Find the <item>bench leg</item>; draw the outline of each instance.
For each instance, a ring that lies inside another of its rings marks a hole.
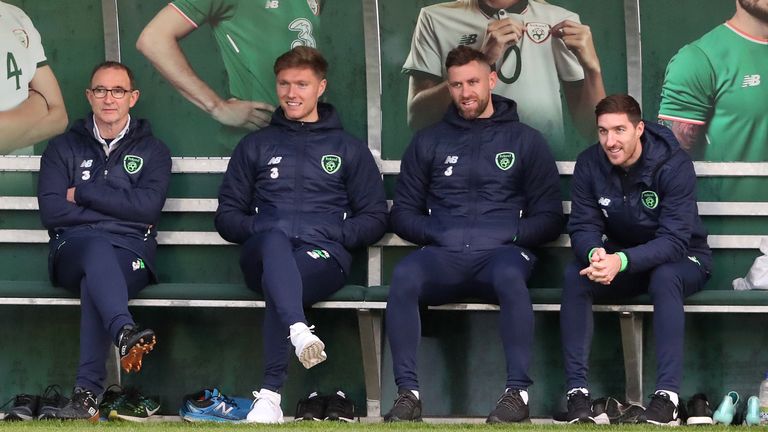
[[[109,385],[114,384],[121,385],[121,377],[119,352],[117,347],[110,347],[110,353],[107,358],[107,362],[106,366],[107,372],[106,384]]]
[[[367,418],[376,418],[381,417],[381,346],[382,324],[382,311],[378,310],[362,309],[358,311],[358,321],[360,336],[367,403]]]
[[[642,405],[644,399],[642,385],[643,353],[643,317],[642,313],[620,312],[620,322],[624,361],[626,382],[625,384],[626,400],[631,403],[638,403]]]

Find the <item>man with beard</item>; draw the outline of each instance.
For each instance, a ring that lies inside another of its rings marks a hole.
[[[529,249],[556,238],[561,231],[563,219],[558,172],[552,155],[541,133],[519,121],[515,101],[491,93],[497,81],[490,59],[482,52],[466,46],[459,46],[448,53],[445,64],[449,91],[453,104],[441,122],[416,134],[403,158],[391,215],[392,228],[399,236],[423,247],[402,260],[394,270],[386,312],[386,323],[398,396],[385,421],[417,421],[422,419],[416,361],[420,336],[420,306],[445,304],[468,298],[475,298],[500,305],[499,327],[506,359],[507,378],[502,396],[486,420],[490,423],[526,421],[529,417],[527,388],[533,383],[528,375],[533,337],[533,311],[526,283],[536,259]]]
[[[594,134],[592,112],[596,103],[605,96],[600,63],[593,42],[590,27],[581,23],[578,15],[566,9],[540,1],[516,0],[459,0],[427,6],[421,10],[414,32],[410,52],[403,66],[403,72],[409,75],[408,114],[409,123],[415,130],[437,122],[450,104],[451,99],[447,90],[446,73],[443,64],[449,51],[458,45],[466,45],[484,52],[497,71],[498,81],[494,93],[515,100],[521,120],[541,131],[553,147],[565,145],[561,93],[565,96],[573,122],[586,137]]]
[[[736,0],[736,13],[730,20],[718,26],[694,42],[683,47],[672,59],[667,67],[659,113],[660,120],[672,129],[682,147],[693,153],[696,158],[712,161],[765,161],[768,156],[766,141],[768,134],[768,81],[768,0]]]

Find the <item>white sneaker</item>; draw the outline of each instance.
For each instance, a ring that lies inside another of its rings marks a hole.
[[[306,369],[308,369],[326,360],[327,356],[324,350],[325,345],[317,336],[312,333],[314,326],[310,327],[303,323],[298,322],[290,326],[290,339],[292,344],[295,348],[295,352],[299,360]]]
[[[283,413],[280,406],[281,398],[281,394],[265,389],[261,389],[261,391],[253,391],[254,400],[251,405],[251,409],[247,415],[246,423],[281,424],[284,422]]]

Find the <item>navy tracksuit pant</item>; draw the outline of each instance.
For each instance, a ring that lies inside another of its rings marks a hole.
[[[103,392],[106,375],[106,361],[111,345],[115,344],[120,330],[126,325],[133,325],[134,321],[128,310],[127,302],[150,282],[150,270],[140,264],[139,257],[130,250],[114,247],[107,238],[97,235],[68,238],[57,250],[54,265],[54,277],[57,284],[80,295],[81,307],[80,336],[80,358],[75,385],[89,390],[98,395]]]
[[[607,301],[635,296],[646,292],[650,295],[654,309],[653,316],[657,370],[656,389],[673,391],[679,393],[682,375],[684,331],[684,298],[700,290],[708,278],[707,273],[697,264],[684,257],[681,261],[661,265],[647,272],[637,274],[619,273],[610,285],[603,285],[591,281],[585,276],[580,276],[579,271],[587,265],[574,261],[566,268],[562,296],[560,322],[567,388],[587,388],[588,361],[593,331],[593,300],[598,299]]]
[[[298,241],[292,241],[282,231],[272,230],[262,233],[256,234],[243,244],[240,263],[248,287],[263,294],[266,302],[264,325],[262,326],[265,370],[262,388],[278,392],[282,387],[286,377],[289,357],[292,351],[292,346],[289,340],[289,326],[298,322],[306,323],[304,307],[325,299],[343,287],[345,276],[338,262],[323,249]]]
[[[533,311],[526,282],[529,277],[536,258],[527,250],[514,246],[507,246],[488,251],[466,252],[450,252],[438,247],[427,246],[405,257],[395,268],[386,309],[386,330],[392,353],[395,380],[399,390],[419,390],[417,374],[417,355],[421,333],[419,306],[439,305],[474,298],[500,305],[499,326],[507,367],[507,388],[525,389],[533,383],[528,375],[533,338]]]

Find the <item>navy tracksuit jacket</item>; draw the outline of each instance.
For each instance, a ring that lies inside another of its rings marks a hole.
[[[511,243],[528,249],[557,238],[563,226],[563,216],[557,169],[547,143],[538,131],[520,122],[516,110],[516,103],[499,95],[492,95],[495,113],[489,119],[464,120],[452,106],[443,121],[416,134],[402,161],[391,218],[392,227],[398,235],[416,244],[441,246],[447,250],[489,250]]]
[[[51,140],[42,157],[38,189],[38,198],[42,223],[47,228],[52,239],[50,261],[52,267],[55,249],[71,235],[81,234],[90,230],[97,230],[106,235],[115,246],[130,250],[143,259],[154,275],[157,226],[165,200],[171,173],[171,161],[169,149],[153,135],[148,121],[132,118],[127,133],[107,158],[101,144],[93,136],[93,116],[89,115],[85,120],[78,120],[69,131]],[[66,201],[66,190],[70,187],[76,187],[75,204]]]
[[[225,240],[241,244],[247,241],[252,235],[274,229],[280,230],[290,238],[328,250],[348,275],[351,262],[350,250],[366,246],[378,240],[386,231],[387,207],[381,175],[368,147],[362,142],[344,131],[333,107],[329,104],[318,103],[319,120],[313,123],[297,122],[286,119],[280,107],[274,112],[270,126],[246,136],[234,151],[219,192],[219,205],[215,219],[216,228]]]

